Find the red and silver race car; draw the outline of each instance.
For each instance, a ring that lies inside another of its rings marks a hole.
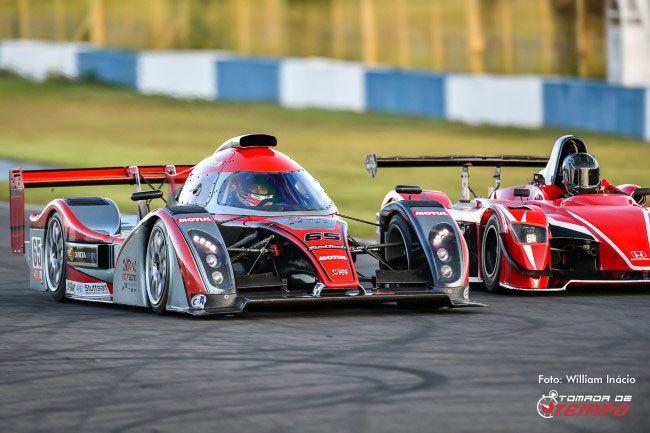
[[[376,175],[378,167],[429,167],[462,166],[462,183],[461,200],[453,205],[444,193],[414,186],[408,191],[398,189],[387,194],[382,204],[381,219],[384,211],[400,201],[437,200],[460,227],[470,252],[470,281],[484,283],[489,290],[506,289],[544,291],[564,290],[571,285],[614,284],[650,284],[650,219],[645,205],[650,189],[630,184],[615,186],[600,178],[600,169],[583,140],[574,136],[563,136],[557,140],[549,158],[525,156],[440,156],[418,157],[378,157],[373,154],[366,156],[366,167],[372,176]],[[495,167],[496,186],[489,190],[488,198],[479,198],[470,187],[468,169],[471,165]],[[510,166],[523,167],[544,167],[527,185],[504,188],[500,185],[501,168]],[[402,239],[410,254],[416,254],[421,245],[404,235]]]
[[[149,307],[157,313],[179,311],[194,314],[229,314],[241,312],[248,303],[274,304],[329,301],[396,302],[411,305],[459,307],[482,305],[468,300],[468,257],[466,245],[456,224],[436,201],[404,201],[394,209],[409,215],[405,227],[424,245],[431,236],[445,236],[445,258],[430,248],[423,251],[426,258],[418,267],[401,268],[402,243],[366,244],[349,237],[345,221],[317,181],[293,160],[272,148],[278,143],[273,135],[256,134],[237,137],[225,142],[215,153],[194,166],[161,166],[25,171],[13,168],[10,173],[12,251],[26,256],[32,288],[49,292],[58,302],[68,298]],[[139,215],[122,215],[112,200],[98,197],[68,197],[51,201],[40,214],[31,215],[25,241],[24,188],[113,184],[132,184],[138,188],[130,197],[139,203]],[[367,254],[382,265],[371,277],[358,274],[354,262],[360,254]],[[163,198],[162,184],[169,185],[165,207],[149,211],[150,200]],[[433,218],[417,218],[418,213],[437,216]],[[377,230],[392,230],[386,226]]]

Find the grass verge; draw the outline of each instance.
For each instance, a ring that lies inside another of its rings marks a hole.
[[[252,132],[263,132],[275,135],[280,139],[278,149],[296,160],[318,179],[343,213],[372,220],[385,193],[399,183],[414,184],[447,192],[454,201],[458,199],[460,187],[460,169],[380,169],[377,178],[371,179],[364,167],[364,155],[373,152],[379,155],[462,154],[525,154],[548,156],[556,138],[563,134],[580,132],[549,129],[533,130],[480,126],[476,127],[429,119],[366,113],[333,112],[321,110],[292,110],[273,105],[178,100],[160,96],[144,96],[128,90],[90,83],[81,84],[55,80],[39,84],[5,74],[0,77],[0,158],[37,162],[61,166],[80,167],[169,163],[196,163],[213,152],[224,141],[230,137]],[[581,134],[600,163],[602,175],[612,182],[650,185],[650,177],[644,165],[650,157],[650,144],[637,140],[597,134]],[[33,203],[44,203],[55,197],[80,194],[109,196],[127,211],[135,208],[128,198],[129,188],[95,188],[28,189],[26,201]],[[492,183],[492,168],[470,170],[472,188],[482,195]],[[503,169],[503,185],[523,184],[532,178],[532,169]],[[351,222],[351,231],[358,236],[373,237],[373,227]],[[6,184],[0,188],[0,199],[7,200],[8,190]]]

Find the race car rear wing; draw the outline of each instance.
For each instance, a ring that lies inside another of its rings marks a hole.
[[[122,167],[37,170],[23,170],[19,168],[9,169],[11,246],[13,252],[17,254],[24,254],[25,208],[24,189],[31,188],[112,185],[136,185],[137,192],[141,190],[141,184],[146,183],[153,189],[152,183],[168,183],[169,197],[185,182],[193,165],[159,165],[157,166],[138,166]]]
[[[462,167],[461,182],[461,201],[469,201],[470,197],[470,192],[476,197],[477,195],[473,192],[469,186],[469,166],[482,167],[495,167],[495,185],[494,189],[498,189],[500,186],[501,167],[546,167],[549,158],[543,157],[507,155],[497,156],[467,156],[463,155],[435,156],[403,157],[401,156],[379,157],[375,154],[367,154],[365,161],[366,168],[372,177],[376,176],[379,167],[449,167],[458,166]]]

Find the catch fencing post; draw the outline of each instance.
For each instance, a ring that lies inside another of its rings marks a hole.
[[[31,30],[29,2],[28,0],[17,0],[18,15],[19,34],[20,39],[29,39],[31,36]]]
[[[512,27],[512,7],[511,0],[499,0],[499,11],[501,26],[504,72],[510,75],[513,71],[513,50]]]
[[[396,0],[397,29],[398,35],[398,45],[399,63],[402,68],[408,68],[411,62],[411,58],[409,38],[408,11],[407,4],[407,0]]]
[[[363,36],[363,59],[365,64],[372,65],[377,64],[377,43],[374,0],[361,0],[361,16]]]
[[[480,17],[481,17],[480,12],[479,0],[465,0],[466,12],[467,42],[467,48],[469,60],[470,71],[474,73],[479,73],[483,72],[483,55],[485,48],[485,44],[482,33]]]
[[[65,22],[65,15],[64,4],[63,0],[54,0],[54,13],[55,17],[56,29],[57,40],[62,41],[66,39]]]
[[[330,21],[332,40],[332,57],[337,58],[343,58],[344,54],[344,42],[343,19],[343,7],[342,2],[345,0],[332,0],[331,5],[331,17]]]
[[[432,54],[432,60],[433,68],[440,71],[444,69],[444,50],[443,29],[441,9],[441,4],[442,0],[431,0],[431,32]]]
[[[541,66],[543,74],[548,74],[551,72],[552,60],[552,31],[551,26],[552,22],[551,17],[551,0],[538,0],[539,2],[540,31],[541,35]]]
[[[105,27],[104,4],[104,0],[90,0],[90,37],[91,41],[94,45],[101,46],[105,45],[106,40],[105,35]]]
[[[585,0],[576,0],[576,20],[575,24],[576,38],[576,45],[578,57],[578,72],[579,76],[584,77],[588,75],[588,38],[586,24],[586,19]]]
[[[251,50],[251,40],[250,9],[249,0],[236,0],[236,15],[235,20],[236,24],[237,46],[239,52],[245,54],[250,54]]]

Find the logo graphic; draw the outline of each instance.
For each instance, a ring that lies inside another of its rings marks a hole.
[[[213,221],[212,217],[204,216],[200,217],[190,217],[180,218],[175,221],[180,224],[196,222],[213,222]]]
[[[631,260],[633,261],[644,260],[648,260],[648,256],[646,252],[644,251],[631,251]]]
[[[549,395],[543,395],[539,400],[537,404],[537,410],[540,416],[544,418],[552,418],[555,407],[558,403],[556,399],[558,395],[558,392],[554,390],[550,390]]]
[[[347,257],[343,255],[329,255],[325,256],[320,256],[319,259],[320,261],[337,260],[347,260]]]
[[[446,216],[449,214],[445,211],[416,211],[412,213],[415,216]]]
[[[191,303],[192,307],[197,308],[204,308],[207,300],[206,296],[202,294],[197,294],[199,295],[194,295],[191,300]]]
[[[349,270],[345,268],[336,268],[332,269],[332,275],[335,276],[347,276],[349,272]]]

